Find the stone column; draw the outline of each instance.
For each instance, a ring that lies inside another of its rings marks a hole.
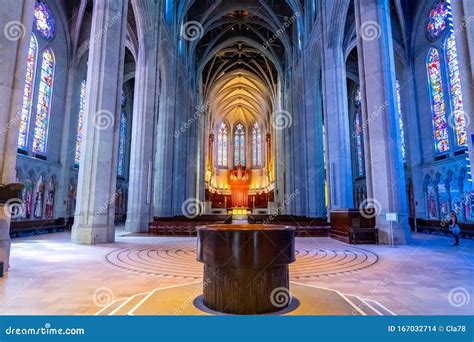
[[[338,34],[326,28],[337,26],[333,23],[334,6],[339,4],[335,1],[322,1],[322,25],[323,29],[322,40],[323,51],[322,56],[322,68],[323,72],[322,81],[326,146],[328,158],[326,168],[328,183],[329,199],[328,210],[342,208],[353,208],[352,170],[348,106],[346,69],[342,46],[342,33]],[[337,25],[343,25],[342,21]]]
[[[122,89],[125,43],[125,33],[128,1],[122,0],[110,1],[98,0],[93,3],[92,25],[89,52],[87,81],[87,92],[85,108],[85,136],[81,153],[82,158],[78,181],[77,203],[74,225],[72,231],[72,241],[76,243],[89,244],[113,242],[115,238],[115,227],[114,222],[115,212],[117,164],[120,118],[120,102]]]
[[[26,64],[32,25],[34,2],[23,0],[18,1],[3,1],[0,11],[0,97],[2,101],[0,108],[0,183],[7,184],[15,181],[16,154],[19,128],[20,116],[26,71]],[[4,261],[4,271],[8,272],[10,251],[10,208],[0,204],[0,261]]]
[[[376,223],[379,230],[379,243],[389,244],[393,238],[394,244],[405,244],[409,235],[406,193],[403,164],[401,154],[396,97],[395,78],[395,73],[389,0],[366,0],[355,2],[355,12],[358,43],[359,76],[361,81],[362,109],[364,121],[365,151],[368,199],[371,199],[376,210]],[[392,223],[393,230],[391,233],[391,223],[384,220],[387,212],[397,212],[400,220]]]
[[[136,71],[132,131],[130,161],[130,170],[128,204],[127,218],[125,226],[125,230],[131,232],[147,232],[151,214],[152,190],[153,164],[153,145],[156,123],[156,115],[157,109],[155,108],[156,98],[155,94],[157,85],[156,78],[156,47],[146,49],[142,46],[139,53]]]

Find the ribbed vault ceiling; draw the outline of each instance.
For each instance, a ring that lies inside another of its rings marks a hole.
[[[297,37],[297,29],[301,11],[293,1],[246,0],[242,1],[227,1],[189,0],[180,2],[183,24],[192,21],[200,23],[202,27],[199,39],[189,41],[189,58],[195,62],[197,74],[201,76],[204,101],[210,104],[211,126],[226,120],[232,122],[239,120],[249,124],[254,121],[267,122],[275,105],[278,81],[291,59],[294,44],[293,37]]]

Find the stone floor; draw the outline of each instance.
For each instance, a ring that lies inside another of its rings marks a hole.
[[[23,238],[12,240],[11,270],[4,278],[0,278],[0,314],[93,314],[116,299],[123,298],[160,288],[190,283],[199,278],[200,266],[194,259],[195,238],[173,238],[138,236],[128,236],[122,231],[118,231],[117,243],[92,246],[70,244],[68,232]],[[437,235],[415,234],[410,245],[397,247],[366,245],[351,246],[328,238],[297,238],[298,260],[290,269],[290,276],[301,283],[329,288],[378,302],[397,314],[456,315],[474,314],[474,299],[470,297],[474,292],[474,240],[461,240],[461,247],[453,247],[451,238]]]

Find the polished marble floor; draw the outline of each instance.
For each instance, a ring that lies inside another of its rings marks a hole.
[[[69,232],[13,239],[10,271],[4,278],[0,278],[0,314],[93,314],[112,301],[161,288],[189,283],[199,279],[201,265],[194,260],[195,239],[136,236],[128,236],[119,229],[116,243],[92,246],[76,245],[69,242]],[[396,247],[367,245],[350,246],[328,238],[297,238],[298,259],[290,270],[290,277],[298,282],[332,289],[378,302],[397,314],[418,314],[439,315],[474,314],[474,241],[462,239],[460,247],[453,247],[451,238],[437,235],[415,234],[410,245]]]

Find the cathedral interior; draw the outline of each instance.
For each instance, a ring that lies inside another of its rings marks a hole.
[[[202,237],[208,225],[234,225],[230,229],[266,229],[274,225],[294,227],[296,262],[289,257],[289,281],[301,306],[282,314],[322,315],[474,314],[473,282],[474,191],[471,174],[474,125],[469,117],[474,113],[474,9],[469,0],[212,0],[4,0],[0,9],[0,263],[0,314],[15,314],[190,315],[206,312],[183,300],[203,281]],[[334,296],[330,303],[314,302],[323,288]],[[177,289],[161,296],[174,299],[156,307],[160,293],[173,286]],[[209,249],[216,254],[225,247],[223,242]],[[256,242],[255,253],[263,253]]]

